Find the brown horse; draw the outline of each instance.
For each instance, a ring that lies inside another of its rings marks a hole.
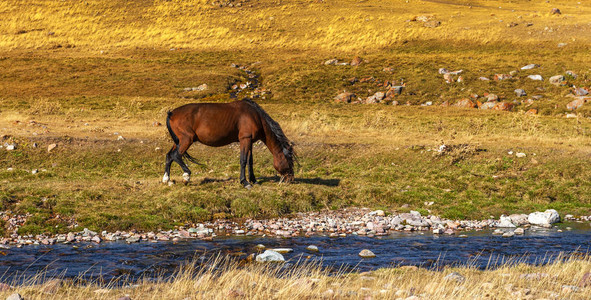
[[[263,141],[274,157],[274,166],[281,177],[281,182],[291,182],[294,178],[294,162],[297,158],[292,144],[285,135],[278,123],[271,118],[259,105],[249,98],[229,103],[213,103],[187,104],[168,112],[166,123],[170,134],[175,144],[167,154],[163,182],[168,183],[171,165],[173,161],[178,163],[184,171],[183,178],[186,185],[190,179],[191,172],[181,157],[187,158],[190,162],[199,163],[187,153],[188,148],[196,141],[209,146],[218,147],[236,142],[240,142],[240,183],[247,188],[251,188],[251,184],[257,183],[253,171],[253,163],[252,144],[259,140]],[[249,181],[245,178],[245,168],[248,163]]]

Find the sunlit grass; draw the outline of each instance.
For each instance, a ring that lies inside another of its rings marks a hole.
[[[257,299],[285,299],[352,298],[393,299],[414,296],[424,299],[478,299],[551,298],[585,299],[591,296],[587,281],[580,281],[591,269],[589,257],[561,257],[541,267],[520,263],[520,259],[515,259],[492,269],[480,270],[470,265],[447,267],[437,270],[409,267],[381,269],[372,272],[348,273],[322,268],[318,264],[302,261],[287,267],[282,264],[248,264],[244,266],[220,257],[214,258],[202,265],[188,264],[171,277],[135,282],[126,282],[125,278],[108,283],[79,280],[42,283],[46,280],[43,273],[15,285],[13,290],[0,292],[0,296],[5,297],[16,291],[27,299],[114,299],[127,295],[132,299],[223,299],[234,298]],[[452,272],[458,272],[464,281],[445,278]]]

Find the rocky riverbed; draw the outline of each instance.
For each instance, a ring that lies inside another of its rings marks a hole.
[[[462,236],[462,232],[489,229],[496,229],[492,234],[501,234],[508,237],[523,234],[532,227],[550,227],[561,219],[556,210],[549,210],[527,214],[514,214],[497,219],[475,220],[452,220],[430,215],[423,216],[417,211],[390,214],[380,210],[373,211],[363,208],[350,208],[340,210],[303,213],[298,213],[290,217],[259,220],[220,220],[198,224],[188,224],[173,230],[154,232],[122,231],[110,232],[104,231],[100,232],[87,229],[75,230],[66,234],[48,235],[18,235],[18,228],[24,224],[30,215],[14,215],[9,212],[1,212],[0,216],[6,221],[10,236],[0,239],[0,244],[4,247],[32,245],[50,245],[58,243],[67,243],[88,242],[101,243],[105,241],[124,241],[128,243],[170,241],[177,241],[196,238],[206,240],[210,240],[217,236],[229,236],[233,235],[278,237],[315,236],[345,237],[351,235],[374,237],[385,236],[398,231],[429,231],[434,234],[455,235]],[[571,221],[587,222],[591,220],[591,216],[581,216],[565,215],[563,219]],[[79,227],[71,220],[73,230]]]

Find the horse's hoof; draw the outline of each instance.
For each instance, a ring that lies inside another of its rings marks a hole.
[[[175,184],[174,180],[170,180],[172,181],[168,181],[168,186],[171,186]]]
[[[252,186],[251,184],[246,184],[248,185],[244,185],[245,188],[249,190],[253,187]]]
[[[185,185],[189,183],[190,179],[190,174],[188,173],[183,173],[183,182]]]

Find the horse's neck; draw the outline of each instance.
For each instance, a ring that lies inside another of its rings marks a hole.
[[[283,147],[282,149],[281,145],[273,133],[271,133],[266,135],[265,145],[266,145],[270,152],[274,155],[278,154],[283,152]]]

